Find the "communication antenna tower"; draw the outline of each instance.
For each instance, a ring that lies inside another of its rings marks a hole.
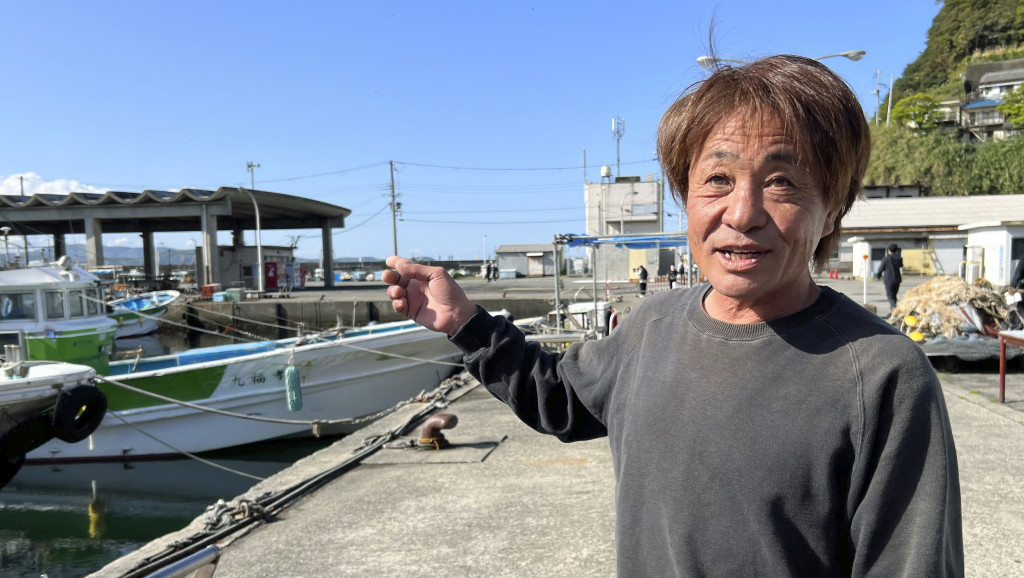
[[[625,120],[621,117],[613,117],[612,127],[613,135],[616,140],[616,156],[617,160],[616,169],[616,177],[620,176],[620,142],[625,130]]]

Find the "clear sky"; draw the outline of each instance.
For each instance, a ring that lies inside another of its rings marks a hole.
[[[54,2],[40,1],[4,2],[0,7],[0,136],[0,193],[18,194],[22,174],[26,193],[250,186],[247,160],[261,164],[254,173],[256,189],[308,197],[352,209],[346,228],[335,230],[335,257],[384,257],[392,252],[388,160],[396,161],[395,185],[403,210],[397,225],[398,251],[405,256],[474,259],[502,244],[550,242],[556,233],[584,233],[583,182],[599,182],[601,165],[617,166],[612,117],[625,118],[620,157],[622,175],[658,174],[654,134],[662,112],[688,86],[707,75],[695,60],[706,51],[711,20],[720,57],[747,59],[783,52],[815,57],[856,49],[868,51],[859,63],[834,57],[824,61],[852,85],[870,118],[875,113],[877,70],[885,86],[924,50],[927,31],[940,6],[935,0],[864,0],[697,1],[391,2],[299,1]],[[262,243],[285,245],[299,234],[299,256],[318,257],[319,231],[264,231]],[[141,245],[138,235],[104,235],[105,245]],[[187,248],[189,235],[156,235],[166,246]],[[679,229],[678,205],[667,202],[666,230]]]

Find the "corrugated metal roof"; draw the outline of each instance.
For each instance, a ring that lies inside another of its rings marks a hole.
[[[996,195],[953,197],[877,198],[859,200],[842,222],[843,230],[879,228],[952,227],[973,223],[1024,219],[1024,194],[1018,195]]]
[[[509,244],[500,246],[496,249],[496,253],[513,253],[536,252],[553,252],[554,250],[553,244]]]
[[[1003,103],[1003,100],[989,99],[983,99],[976,101],[972,102],[963,106],[964,109],[968,109],[988,107],[994,107],[999,105]]]
[[[1024,80],[1024,67],[1010,70],[994,71],[983,73],[979,80],[979,84],[1001,83],[1012,82],[1019,82]]]

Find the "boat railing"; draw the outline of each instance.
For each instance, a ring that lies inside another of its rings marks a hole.
[[[215,545],[210,545],[180,560],[170,564],[151,573],[147,574],[147,578],[183,578],[187,576],[195,576],[195,578],[211,578],[214,574],[222,552],[221,548]]]

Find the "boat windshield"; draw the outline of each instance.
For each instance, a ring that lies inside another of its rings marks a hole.
[[[31,291],[25,292],[4,292],[0,293],[0,319],[5,320],[36,320],[36,304],[35,293]]]
[[[64,291],[46,291],[44,294],[45,316],[46,320],[61,319],[65,318],[64,303]]]
[[[85,293],[86,305],[89,317],[102,314],[102,308],[103,300],[100,291],[97,289],[87,289]]]
[[[82,290],[68,290],[68,302],[70,317],[73,318],[80,318],[85,316],[85,305],[84,294]]]

